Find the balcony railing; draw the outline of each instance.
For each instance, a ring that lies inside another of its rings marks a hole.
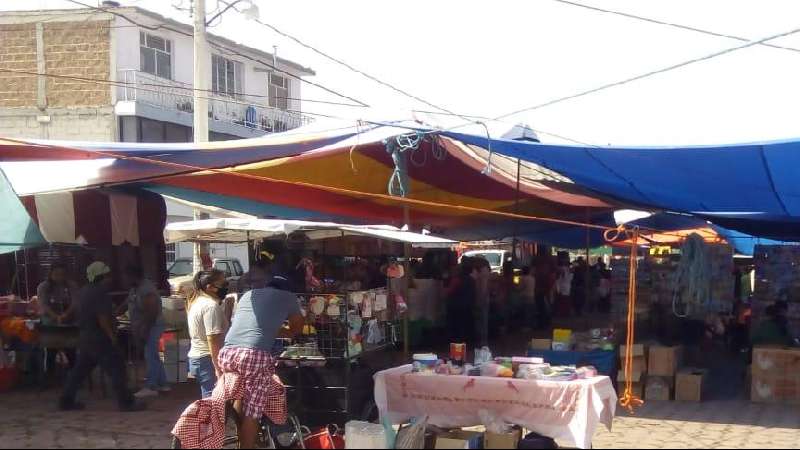
[[[275,108],[262,106],[264,99],[253,99],[246,96],[238,96],[233,98],[212,94],[209,101],[209,118],[215,120],[269,133],[285,131],[309,124],[312,120],[300,114]],[[118,80],[121,84],[118,89],[118,100],[138,102],[166,110],[193,113],[194,109],[193,93],[191,84],[167,80],[136,70],[123,70],[118,73]]]

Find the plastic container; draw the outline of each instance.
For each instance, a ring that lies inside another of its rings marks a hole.
[[[346,449],[383,449],[388,448],[387,443],[386,432],[383,425],[356,421],[347,422],[345,429],[346,445]]]
[[[433,375],[436,371],[436,367],[439,359],[437,355],[433,354],[414,354],[413,357],[413,372],[425,375]]]

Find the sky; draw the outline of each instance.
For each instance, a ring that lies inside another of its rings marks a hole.
[[[436,105],[461,114],[494,117],[744,44],[736,41],[584,9],[553,0],[405,0],[401,2],[366,0],[253,0],[260,8],[261,19],[337,58]],[[537,130],[596,145],[704,145],[800,138],[797,113],[800,103],[800,52],[755,46],[683,68],[505,119],[492,129],[526,123]],[[304,103],[304,110],[350,119],[383,117],[387,120],[408,118],[411,110],[436,110],[366,79],[232,11],[211,31],[239,42],[269,51],[277,44],[279,55],[314,69],[318,75],[310,79],[372,105],[371,110]],[[789,0],[573,0],[585,4],[756,40],[800,28],[800,1]],[[182,0],[121,0],[122,5],[146,8],[189,23],[189,15],[172,7]],[[66,0],[0,0],[0,10],[72,7]],[[303,86],[303,98],[342,101],[315,88]],[[800,49],[800,33],[770,42]],[[463,122],[460,118],[427,115],[445,127]],[[541,134],[543,141],[564,142],[547,134]],[[217,0],[208,0],[210,10],[215,8]]]

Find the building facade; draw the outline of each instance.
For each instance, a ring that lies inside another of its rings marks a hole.
[[[101,10],[86,9],[0,12],[0,137],[57,140],[142,142],[192,142],[193,102],[193,27],[140,8],[130,7],[105,7]],[[301,113],[301,78],[314,75],[312,70],[262,51],[244,46],[218,36],[210,35],[211,85],[208,99],[210,140],[252,138],[299,127],[308,122]],[[167,201],[169,221],[192,220],[191,208]],[[192,257],[189,246],[169,249],[170,259]],[[212,257],[242,256],[246,265],[247,253],[231,255],[228,248],[215,248]]]

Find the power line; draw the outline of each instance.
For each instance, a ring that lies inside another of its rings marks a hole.
[[[369,105],[361,101],[320,84],[303,78],[285,70],[279,68],[272,64],[258,58],[253,57],[215,42],[209,40],[209,44],[219,49],[230,52],[232,54],[263,65],[271,69],[284,74],[299,81],[321,89],[329,93],[351,101],[365,107],[369,107]],[[125,20],[144,29],[152,31],[165,30],[171,31],[185,36],[193,38],[193,34],[169,26],[163,23],[156,25],[148,25],[140,23],[124,14],[109,8],[98,7],[87,4],[77,0],[64,0],[80,6],[98,11],[105,12]]]
[[[40,73],[29,71],[0,68],[0,73],[8,73],[31,76],[40,76],[49,78],[60,79],[118,87],[159,94],[163,94],[163,91],[139,86],[128,82],[76,76]],[[284,110],[251,102],[244,102],[229,98],[222,99],[209,97],[199,97],[211,101],[219,101],[247,106],[254,106],[301,115],[315,116],[343,120],[348,120],[343,118],[335,116],[307,111],[300,111],[289,109]]]
[[[444,112],[467,119],[465,117],[448,109],[437,105],[411,93],[388,82],[382,80],[353,66],[353,65],[331,55],[311,45],[306,43],[298,38],[283,31],[275,26],[265,22],[259,19],[255,19],[255,22],[286,38],[291,40],[303,47],[314,52],[323,57],[356,73],[372,81],[390,89],[404,96]],[[230,5],[226,1],[221,2]]]
[[[692,59],[619,81],[610,83],[578,93],[548,101],[534,106],[517,110],[513,112],[496,117],[495,120],[507,118],[521,113],[533,111],[571,100],[583,97],[609,89],[627,84],[657,75],[676,70],[696,63],[705,61],[744,49],[763,44],[768,41],[792,35],[800,32],[800,27],[792,30],[773,35],[756,41],[751,41],[745,44],[715,52],[708,55]]]
[[[140,83],[106,79],[54,74],[42,73],[31,71],[0,68],[0,72],[11,73],[23,75],[68,79],[84,82],[106,84],[111,84],[120,87],[153,92],[164,93],[161,91],[150,90],[141,88],[140,86],[156,88],[166,88],[191,92],[200,92],[208,94],[220,94],[219,92],[207,89],[198,89],[192,87],[161,83],[149,82]],[[271,97],[268,95],[254,94],[250,94],[239,92],[225,92],[224,95],[229,95],[233,98],[238,97],[245,97],[267,99],[295,100],[305,102],[337,106],[360,108],[366,108],[363,106],[354,104],[302,98],[277,96]],[[268,105],[258,105],[270,108],[279,109]],[[228,101],[227,97],[219,100]],[[189,97],[192,95],[188,93],[184,96]]]
[[[739,36],[722,33],[680,24],[674,23],[637,15],[620,11],[606,9],[582,3],[566,0],[552,0],[552,1],[563,4],[577,7],[606,14],[610,14],[659,25],[703,34],[711,36],[746,42],[751,42],[750,39]],[[777,49],[800,53],[800,49],[763,42],[758,45]]]

